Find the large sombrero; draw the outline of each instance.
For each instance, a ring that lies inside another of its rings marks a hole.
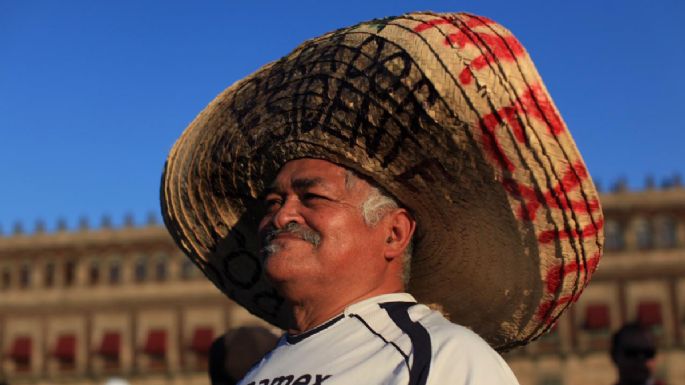
[[[596,191],[579,153],[526,51],[508,30],[486,18],[468,14],[437,14],[426,12],[369,21],[307,41],[286,56],[227,88],[190,124],[170,152],[162,182],[162,203],[165,222],[174,239],[215,285],[254,314],[278,326],[286,326],[287,315],[283,301],[264,277],[256,229],[261,213],[257,198],[286,161],[306,157],[325,159],[346,166],[376,181],[416,215],[418,230],[409,289],[421,302],[441,304],[455,322],[471,327],[499,351],[522,345],[544,333],[585,287],[601,255],[603,220]]]

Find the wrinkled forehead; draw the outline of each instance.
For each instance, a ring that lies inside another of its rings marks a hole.
[[[368,186],[378,188],[374,181],[360,175],[352,169],[347,167],[327,160],[314,158],[300,158],[287,162],[281,167],[272,181],[267,185],[269,189],[277,188],[279,185],[288,184],[294,187],[306,188],[321,184],[338,185],[343,186],[348,190],[354,187],[361,188]],[[361,181],[362,185],[358,185]]]
[[[300,159],[291,160],[282,165],[276,174],[274,178],[267,186],[274,188],[279,185],[296,183],[295,184],[303,185],[298,187],[308,187],[315,184],[326,183],[344,182],[347,169],[332,162],[320,159],[308,158],[298,158]]]

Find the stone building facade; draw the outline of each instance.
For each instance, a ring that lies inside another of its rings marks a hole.
[[[206,372],[208,348],[214,338],[232,328],[245,325],[266,325],[220,294],[178,250],[163,227],[152,224],[144,227],[127,226],[115,229],[108,225],[96,230],[38,232],[0,237],[0,378],[6,377],[11,384],[101,384],[109,377],[124,377],[134,385],[179,384],[209,384]],[[551,333],[526,347],[504,354],[522,385],[601,385],[615,383],[615,374],[607,351],[611,334],[625,322],[636,320],[653,328],[660,342],[657,374],[670,385],[685,385],[685,188],[674,188],[636,192],[621,191],[602,195],[602,202],[605,213],[606,252],[597,272],[581,298],[565,313]]]
[[[214,338],[237,326],[265,324],[223,296],[177,248],[164,228],[158,225],[144,227],[19,235],[0,238],[0,379],[4,375],[11,384],[103,384],[108,377],[122,377],[134,384],[208,384],[207,361],[209,347]]]

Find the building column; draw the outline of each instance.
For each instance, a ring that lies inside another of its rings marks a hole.
[[[676,346],[680,346],[682,342],[682,334],[680,322],[680,315],[678,299],[677,285],[677,281],[675,277],[673,277],[668,280],[669,295],[670,305],[672,312],[672,322],[674,333],[674,343]]]
[[[8,347],[5,347],[5,338],[6,331],[5,322],[4,318],[2,314],[0,314],[0,352],[6,352]],[[2,378],[4,374],[4,368],[6,363],[5,360],[0,360],[0,378]],[[4,353],[3,356],[4,358]]]
[[[138,333],[138,312],[135,308],[130,311],[129,317],[130,319],[130,331],[129,342],[131,349],[131,359],[129,372],[135,375],[139,373],[138,351],[136,342]]]
[[[626,324],[627,318],[627,307],[626,282],[622,277],[617,280],[618,290],[619,313],[620,317],[620,325]]]
[[[176,308],[177,326],[177,335],[178,357],[178,364],[179,372],[185,371],[186,359],[186,349],[184,349],[184,336],[185,324],[183,316],[183,310],[180,306]]]
[[[91,352],[92,345],[93,339],[93,312],[85,312],[85,339],[86,367],[86,375],[92,379],[94,375],[93,366],[93,352]]]
[[[42,369],[41,367],[42,374],[42,378],[50,378],[49,368],[50,356],[49,346],[48,323],[48,316],[44,314],[41,318],[41,333],[40,354],[42,358]]]

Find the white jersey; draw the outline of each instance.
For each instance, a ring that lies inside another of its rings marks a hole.
[[[439,313],[417,303],[410,294],[401,293],[377,296],[349,306],[341,315],[311,330],[296,336],[285,335],[275,348],[256,364],[239,384],[244,385],[349,385],[353,384],[376,385],[384,384],[391,385],[435,385],[454,384],[463,385],[512,385],[519,384],[507,364],[485,341],[467,328],[451,323]]]

